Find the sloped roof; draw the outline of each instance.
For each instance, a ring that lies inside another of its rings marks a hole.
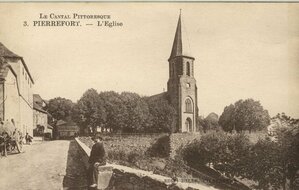
[[[187,38],[187,33],[183,26],[182,28],[181,14],[180,13],[179,17],[176,30],[175,36],[172,48],[171,54],[169,59],[171,59],[178,56],[186,56],[190,57],[194,59],[191,55],[190,51],[190,47],[189,42]]]
[[[32,77],[26,64],[25,63],[24,59],[20,56],[14,53],[7,48],[0,42],[0,57],[9,58],[16,58],[20,59],[23,65],[31,80],[34,85],[34,81]]]
[[[43,100],[39,94],[33,94],[33,97],[34,101],[39,102],[43,102]]]
[[[66,122],[62,120],[58,120],[56,124],[56,126],[58,126],[66,124],[68,122]]]
[[[10,69],[11,68],[9,64],[5,63],[4,64],[0,64],[0,78],[5,79],[8,73],[8,72]]]
[[[58,120],[56,124],[56,126],[67,125],[78,125],[76,123],[71,120],[66,121],[62,120]]]
[[[45,100],[43,100],[39,94],[33,94],[33,101],[40,105],[42,107],[43,107],[43,103],[47,104]]]
[[[47,128],[52,129],[54,129],[52,128],[54,127],[49,124],[47,124]]]
[[[3,57],[18,58],[22,58],[8,49],[0,42],[0,56]]]
[[[153,101],[161,99],[166,99],[167,93],[168,92],[163,92],[158,94],[157,94],[147,97],[147,99]]]
[[[33,101],[33,108],[36,110],[44,113],[47,114],[47,110],[46,112],[42,107],[43,106],[41,106],[35,101]]]

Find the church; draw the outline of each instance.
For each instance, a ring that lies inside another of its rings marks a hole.
[[[190,55],[189,48],[189,44],[186,44],[187,39],[183,35],[182,28],[181,13],[179,16],[173,44],[170,56],[168,60],[169,64],[169,77],[167,85],[167,92],[155,96],[162,96],[168,99],[169,103],[175,108],[176,112],[172,126],[172,132],[178,133],[183,132],[188,132],[192,133],[198,131],[196,124],[198,112],[197,99],[197,88],[196,81],[194,77],[194,62],[195,58]]]

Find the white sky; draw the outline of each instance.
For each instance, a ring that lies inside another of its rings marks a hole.
[[[0,41],[9,49],[23,57],[35,80],[34,90],[45,99],[53,98],[58,96],[77,101],[86,89],[93,88],[102,91],[114,90],[118,92],[129,91],[148,96],[159,93],[167,89],[168,72],[168,59],[170,54],[180,7],[182,11],[183,25],[187,31],[192,54],[195,58],[195,76],[198,88],[198,103],[200,114],[205,116],[211,112],[221,114],[225,106],[240,99],[251,98],[259,100],[272,116],[279,112],[283,112],[299,119],[299,19],[299,4],[293,4],[273,3],[269,4],[239,3],[185,3],[89,3],[65,4],[61,3],[51,4],[14,3],[8,4],[0,3]],[[70,14],[74,13],[85,14],[108,14],[115,20],[123,22],[124,26],[120,28],[105,28],[93,26],[84,26],[76,28],[58,27],[23,27],[23,21],[31,22],[38,19],[40,13]]]

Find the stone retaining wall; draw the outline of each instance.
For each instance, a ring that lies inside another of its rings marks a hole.
[[[169,189],[176,190],[182,190],[186,189],[190,190],[194,189],[207,190],[215,190],[215,188],[207,186],[202,184],[194,183],[187,183],[181,182],[173,183],[171,178],[155,174],[151,172],[132,168],[120,165],[112,164],[107,163],[106,167],[113,167],[113,174],[109,182],[109,185],[107,189],[112,189],[133,190],[131,189],[138,190],[153,190],[151,189],[160,190],[165,190]],[[80,145],[82,154],[82,160],[88,168],[88,160],[90,153],[90,148],[88,147],[77,138],[76,137],[76,142]]]

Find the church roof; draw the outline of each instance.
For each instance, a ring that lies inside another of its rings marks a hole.
[[[171,59],[177,56],[185,56],[192,57],[190,51],[190,47],[185,28],[182,25],[181,13],[180,13],[177,25],[176,31],[172,48],[171,54],[169,59]]]
[[[164,92],[157,94],[147,97],[148,100],[152,100],[153,101],[161,99],[166,99],[167,93],[168,92]]]

